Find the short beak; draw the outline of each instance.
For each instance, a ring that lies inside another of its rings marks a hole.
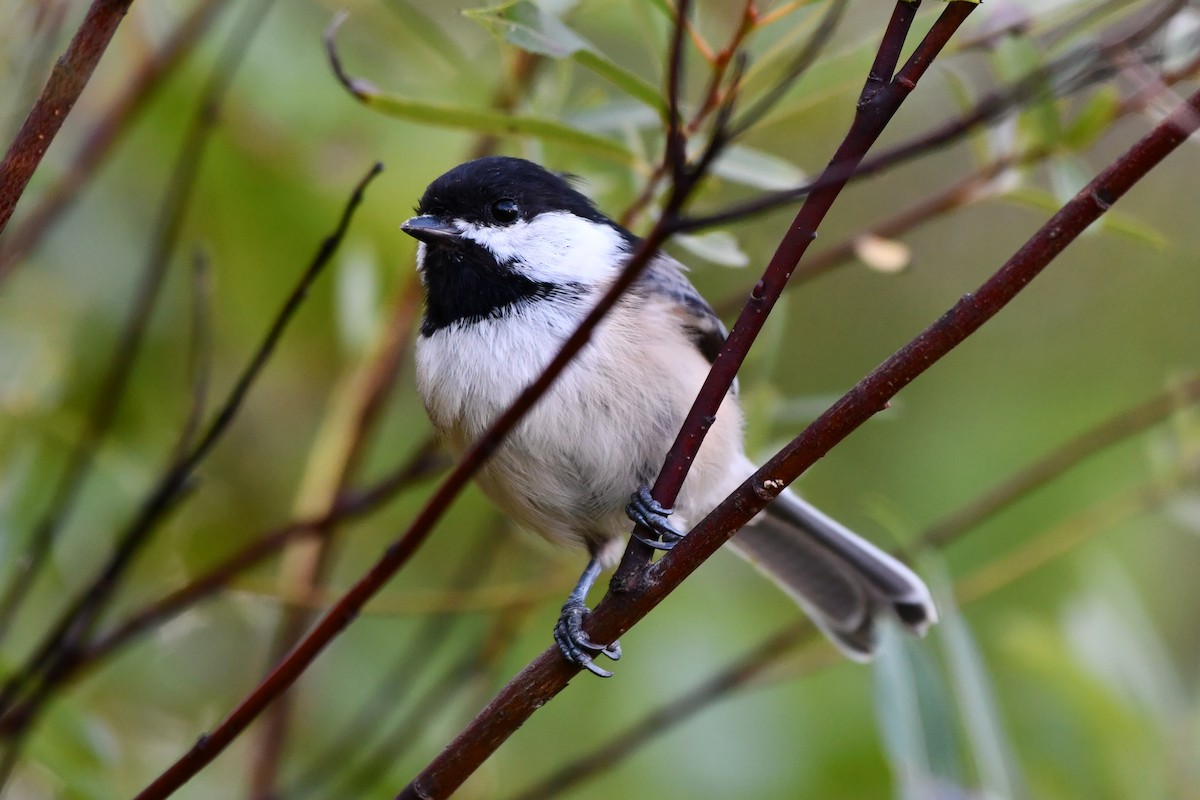
[[[409,219],[400,226],[401,230],[420,241],[431,245],[452,243],[459,241],[459,231],[455,226],[435,216],[429,215],[420,215]]]

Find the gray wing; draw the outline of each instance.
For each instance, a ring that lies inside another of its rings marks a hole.
[[[660,254],[649,266],[639,280],[639,286],[648,294],[669,299],[674,312],[678,315],[685,330],[698,349],[710,363],[714,361],[727,336],[727,330],[712,308],[685,276],[683,264],[664,254]]]

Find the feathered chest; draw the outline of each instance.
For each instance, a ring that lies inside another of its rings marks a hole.
[[[419,337],[416,355],[417,388],[438,431],[460,450],[481,434],[545,368],[595,301],[577,296],[537,302],[492,318],[445,327]],[[663,325],[637,325],[633,306],[620,303],[594,331],[592,337],[522,424],[518,435],[554,437],[565,428],[593,427],[600,437],[615,427],[627,428],[631,420],[664,417],[663,424],[672,424],[679,415],[683,386],[674,374],[683,366],[677,354],[691,351],[678,327],[662,319]],[[647,372],[661,379],[647,381]]]

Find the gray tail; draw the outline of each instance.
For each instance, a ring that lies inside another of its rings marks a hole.
[[[728,545],[771,579],[798,602],[819,628],[850,657],[859,661],[870,660],[876,648],[875,618],[881,614],[890,615],[908,630],[921,636],[938,617],[928,588],[918,576],[894,558],[858,536],[790,492],[781,494],[759,518],[736,534]]]

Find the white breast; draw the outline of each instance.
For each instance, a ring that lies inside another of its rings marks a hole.
[[[709,367],[666,309],[633,310],[644,300],[631,298],[618,306],[593,334],[593,338],[486,465],[478,479],[487,494],[514,519],[551,540],[587,546],[594,552],[631,529],[623,508],[638,485],[652,482]],[[518,313],[440,330],[419,339],[416,358],[418,387],[437,430],[458,452],[465,450],[544,368],[587,310],[583,305],[568,315],[557,300],[533,302]],[[740,413],[733,398],[727,398],[685,485],[672,521],[686,527],[721,498],[742,479]]]

